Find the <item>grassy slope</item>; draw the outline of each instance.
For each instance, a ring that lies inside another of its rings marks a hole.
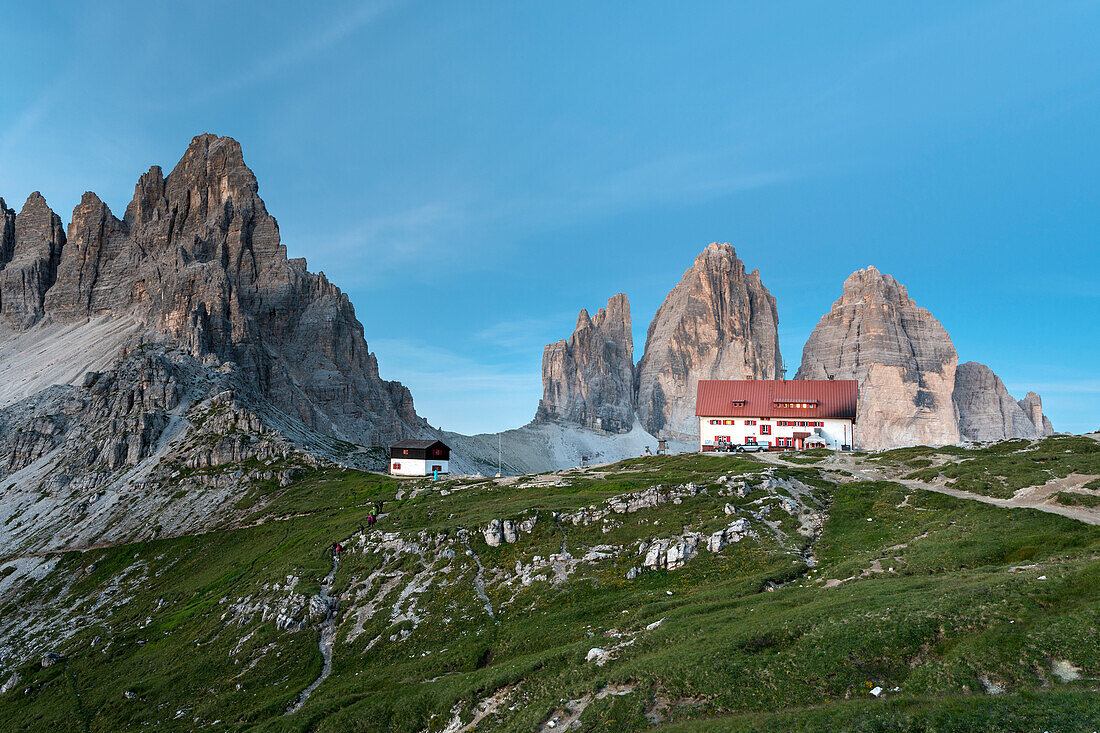
[[[294,517],[249,528],[69,555],[15,607],[2,612],[23,616],[96,593],[126,570],[146,578],[132,587],[130,600],[63,646],[65,663],[43,668],[36,661],[21,666],[18,689],[0,696],[0,728],[116,730],[158,724],[161,729],[320,730],[442,728],[457,705],[466,721],[476,701],[513,684],[512,698],[483,726],[527,732],[563,708],[561,703],[618,683],[633,686],[633,693],[594,701],[580,717],[584,729],[631,730],[648,727],[653,710],[682,730],[967,730],[1077,730],[1100,723],[1093,678],[1100,677],[1100,529],[1038,512],[1005,510],[928,493],[912,495],[893,483],[824,484],[813,468],[784,470],[820,487],[817,499],[831,504],[812,573],[790,550],[766,535],[731,546],[718,555],[703,552],[679,570],[648,572],[629,582],[624,573],[636,561],[632,553],[582,568],[563,585],[536,582],[522,590],[491,582],[487,591],[497,616],[490,620],[472,586],[476,567],[454,530],[539,510],[535,531],[513,544],[490,549],[476,532],[468,544],[491,577],[559,550],[564,536],[549,515],[657,484],[710,483],[722,472],[762,470],[752,459],[691,456],[626,460],[608,478],[577,478],[568,486],[500,488],[481,481],[445,497],[433,491],[398,503],[395,480],[353,472],[323,472],[293,485],[262,511],[262,517]],[[368,502],[387,500],[383,529],[413,539],[423,529],[458,553],[452,562],[352,552],[337,573],[336,590],[344,593],[334,669],[300,713],[284,718],[282,711],[321,670],[315,631],[281,632],[256,616],[239,627],[225,609],[244,596],[264,597],[263,587],[296,573],[309,593],[330,567],[324,548],[354,531]],[[675,534],[684,524],[715,529],[725,523],[722,497],[701,496],[622,517],[610,527],[564,525],[566,544],[576,556],[586,547]],[[437,582],[419,598],[420,625],[379,613],[350,644],[352,586],[376,570],[402,579],[385,601],[394,604],[407,581],[430,567],[456,582]],[[604,668],[584,661],[588,649],[620,642],[606,633],[637,633],[633,643]],[[1081,681],[1063,682],[1051,672],[1063,660],[1080,669]],[[50,598],[66,578],[78,578],[69,599]],[[874,685],[901,690],[879,701],[867,693]],[[776,592],[766,592],[769,583],[791,580]],[[731,500],[743,511],[754,498]],[[867,572],[878,561],[886,573]],[[994,685],[1007,694],[985,694]]]
[[[948,481],[948,486],[993,497],[1010,498],[1019,489],[1041,485],[1054,478],[1064,478],[1071,473],[1100,474],[1100,442],[1082,436],[1056,436],[1033,442],[1024,440],[1005,441],[977,449],[966,449],[950,446],[942,448],[921,447],[900,449],[877,454],[873,461],[904,461],[911,467],[921,469],[911,474],[910,478],[929,481],[943,475]],[[949,455],[960,459],[941,466],[931,466],[928,457],[936,454]]]

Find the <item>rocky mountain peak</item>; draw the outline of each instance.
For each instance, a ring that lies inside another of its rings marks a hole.
[[[1040,435],[1027,414],[1008,392],[1001,379],[986,365],[972,361],[957,365],[953,399],[959,415],[959,434],[964,439],[978,441],[994,441],[1015,438],[1034,438]]]
[[[413,409],[411,396],[401,384],[382,380],[348,298],[322,276],[308,272],[304,260],[289,261],[276,223],[259,196],[257,178],[245,163],[240,144],[232,138],[206,134],[196,136],[167,177],[157,165],[140,177],[123,219],[118,219],[94,193],[86,193],[72,216],[69,247],[59,221],[39,194],[33,194],[14,222],[14,234],[8,237],[7,215],[0,217],[0,252],[13,251],[6,263],[0,258],[0,319],[24,331],[48,313],[54,322],[79,321],[95,316],[136,321],[147,334],[180,345],[200,361],[232,364],[259,394],[315,430],[357,443],[373,444],[418,431],[423,426]]]
[[[16,214],[14,210],[8,208],[3,198],[0,198],[0,271],[11,260],[14,253],[15,233],[15,218]]]
[[[592,429],[618,433],[629,432],[634,423],[633,386],[633,349],[629,303],[625,294],[620,293],[609,299],[606,308],[600,308],[593,319],[584,308],[579,312],[575,330],[570,337],[545,346],[543,360],[543,380],[544,394],[535,417],[536,422],[568,422]]]
[[[590,327],[592,325],[592,321],[586,308],[582,308],[579,312],[575,327],[575,331]]]
[[[748,273],[730,243],[710,243],[700,254],[658,310],[648,330],[645,353],[636,370],[638,418],[651,434],[692,435],[698,429],[694,413],[697,383],[701,379],[776,379],[783,373],[777,332],[778,318],[775,300],[763,284],[758,271]]]
[[[945,329],[928,310],[917,306],[901,283],[871,267],[854,272],[845,281],[842,295],[817,325],[806,344],[796,379],[858,379],[860,386],[856,441],[862,448],[873,449],[915,444],[943,444],[959,442],[958,421],[953,397],[957,352]]]
[[[1042,399],[1040,395],[1030,390],[1026,395],[1024,399],[1019,401],[1019,407],[1022,409],[1036,429],[1039,435],[1043,437],[1053,435],[1054,431],[1051,421],[1043,412]]]
[[[909,297],[906,287],[900,283],[891,275],[882,273],[872,265],[854,272],[844,281],[842,296],[836,303],[843,305],[850,305],[861,302],[873,302],[890,304],[903,307],[915,307],[915,302]]]
[[[28,328],[40,321],[44,313],[44,296],[55,281],[58,266],[66,240],[60,218],[52,211],[41,193],[36,191],[30,195],[19,213],[12,220],[5,207],[0,232],[0,284],[0,320],[19,331]]]

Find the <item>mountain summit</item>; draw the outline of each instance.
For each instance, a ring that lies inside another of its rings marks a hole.
[[[157,165],[141,176],[122,220],[93,193],[86,193],[74,211],[66,238],[58,219],[38,193],[31,195],[19,216],[0,211],[0,316],[12,331],[97,319],[132,320],[134,332],[146,338],[163,338],[186,349],[194,358],[213,364],[231,363],[263,397],[316,431],[356,443],[375,444],[407,434],[420,426],[410,393],[401,383],[381,380],[376,359],[366,345],[363,327],[347,297],[321,273],[309,273],[304,259],[288,259],[275,218],[267,212],[253,171],[245,164],[240,144],[232,138],[206,134],[195,136],[182,158],[167,177]]]

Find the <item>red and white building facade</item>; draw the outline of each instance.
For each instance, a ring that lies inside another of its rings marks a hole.
[[[698,384],[696,414],[699,420],[700,451],[712,451],[723,442],[736,445],[753,444],[765,445],[770,449],[788,449],[799,450],[812,447],[840,448],[855,445],[855,430],[858,382],[854,380],[701,380]]]

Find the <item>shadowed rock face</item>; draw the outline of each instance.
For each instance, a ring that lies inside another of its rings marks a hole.
[[[1019,406],[1023,410],[1037,430],[1039,435],[1043,437],[1049,436],[1054,434],[1054,430],[1050,420],[1043,412],[1042,401],[1041,396],[1034,392],[1028,392],[1024,399],[1019,401]]]
[[[843,293],[813,331],[804,348],[802,362],[795,379],[857,379],[860,383],[855,442],[864,449],[877,449],[916,444],[946,444],[959,442],[958,420],[953,399],[957,353],[945,329],[926,309],[918,307],[899,282],[871,267],[853,273],[844,284]]]
[[[669,293],[648,329],[645,353],[636,370],[638,417],[646,430],[655,435],[694,435],[698,428],[694,413],[698,380],[703,379],[775,379],[781,375],[782,365],[777,334],[778,320],[775,300],[761,281],[758,270],[747,274],[733,247],[726,243],[712,243],[701,253],[676,287]]]
[[[619,433],[630,432],[634,421],[633,351],[630,309],[626,295],[620,293],[609,299],[606,308],[601,308],[593,319],[584,308],[580,311],[575,330],[570,337],[545,346],[542,369],[544,393],[535,418],[536,422],[563,421],[598,430]]]
[[[266,212],[254,174],[244,163],[240,145],[231,138],[206,134],[195,137],[181,160],[166,178],[156,165],[141,177],[123,219],[119,220],[95,194],[86,193],[72,218],[67,244],[58,219],[36,193],[15,221],[13,246],[9,245],[7,217],[0,218],[0,316],[19,331],[40,320],[71,321],[105,314],[138,318],[150,332],[167,338],[208,362],[233,362],[263,396],[313,429],[358,443],[377,444],[415,431],[424,425],[415,414],[410,392],[399,383],[382,380],[348,298],[322,275],[308,272],[304,259],[288,260],[275,219]],[[5,251],[15,253],[4,264]]]
[[[1012,438],[1037,438],[1039,433],[1029,417],[1013,397],[1009,394],[1002,381],[985,365],[971,361],[959,365],[956,370],[953,400],[959,414],[959,432],[962,439],[978,441],[994,441]]]
[[[7,209],[0,198],[0,320],[16,330],[25,330],[43,318],[45,295],[56,279],[58,264],[66,240],[60,219],[49,207],[40,193],[34,192],[28,199],[18,215]]]

